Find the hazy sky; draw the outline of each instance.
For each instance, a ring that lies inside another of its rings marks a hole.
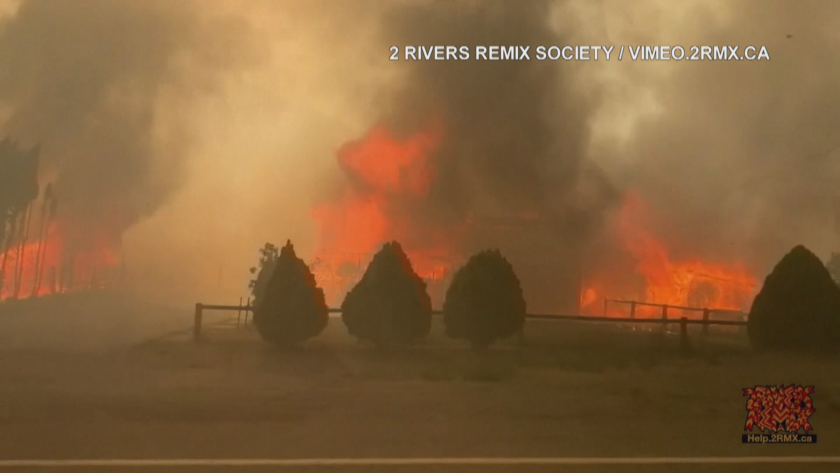
[[[212,295],[213,299],[242,296],[256,249],[267,241],[295,240],[300,254],[312,254],[315,232],[308,210],[343,178],[334,155],[343,142],[359,137],[374,121],[391,113],[399,89],[412,81],[412,69],[387,61],[389,41],[395,39],[393,8],[402,3],[369,0],[227,1],[67,0],[63,2],[0,0],[0,60],[22,67],[0,71],[0,129],[45,143],[45,171],[70,176],[100,165],[103,192],[114,192],[132,211],[125,238],[127,268],[158,293],[186,299]],[[795,243],[805,243],[823,256],[840,247],[832,218],[838,171],[840,119],[840,4],[824,1],[556,1],[548,20],[561,37],[571,44],[765,45],[771,62],[623,62],[557,63],[564,85],[587,97],[587,112],[574,118],[586,132],[582,157],[598,165],[619,190],[637,189],[646,197],[658,218],[655,230],[674,245],[674,252],[727,260],[740,259],[761,273]],[[85,186],[65,185],[67,192],[86,203]]]

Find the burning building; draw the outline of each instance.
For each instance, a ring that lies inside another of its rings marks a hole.
[[[475,251],[498,247],[510,259],[521,279],[530,311],[602,313],[604,297],[673,305],[745,311],[757,286],[756,276],[734,257],[720,261],[692,253],[691,243],[657,235],[641,193],[631,185],[618,185],[589,159],[592,120],[599,105],[599,91],[577,63],[464,61],[452,62],[399,62],[402,83],[382,99],[380,119],[363,135],[339,148],[337,158],[345,179],[312,213],[318,229],[317,258],[348,270],[333,273],[348,275],[363,268],[365,258],[386,240],[400,240],[421,276],[443,275],[442,281]],[[564,44],[574,29],[551,28],[546,20],[561,3],[535,1],[525,4],[514,2],[471,2],[433,3],[396,7],[381,33],[388,44]],[[367,255],[341,259],[338,255]]]
[[[388,94],[383,94],[380,117],[365,134],[339,148],[336,159],[345,179],[312,213],[318,232],[315,256],[320,262],[329,259],[325,255],[370,254],[387,240],[399,240],[420,275],[444,287],[449,277],[474,251],[497,247],[509,258],[523,282],[530,310],[567,311],[577,305],[578,256],[598,227],[619,194],[597,168],[586,161],[587,117],[592,105],[587,93],[560,69],[535,62],[497,63],[469,61],[456,63],[400,62],[402,83]],[[527,6],[510,2],[454,2],[405,5],[390,10],[380,35],[390,44],[462,44],[472,47],[478,44],[546,44],[560,42],[564,39],[545,22],[551,2],[529,2]],[[358,261],[332,261],[336,269]]]
[[[582,276],[580,299],[581,310],[585,313],[627,316],[627,306],[613,307],[612,311],[605,311],[603,303],[605,298],[628,300],[673,306],[716,309],[724,311],[747,311],[758,288],[758,279],[742,263],[709,261],[698,257],[674,258],[666,242],[656,237],[649,228],[652,218],[649,209],[640,195],[634,192],[628,192],[608,234],[612,247],[606,250],[609,258],[593,259],[591,266],[586,267]],[[639,307],[636,314],[640,316],[659,316],[659,309],[654,307]]]

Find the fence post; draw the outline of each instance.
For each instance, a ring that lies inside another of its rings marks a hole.
[[[636,305],[636,301],[635,300],[630,302],[630,319],[635,318]]]
[[[709,330],[710,314],[710,310],[706,307],[703,311],[703,325],[702,332],[704,336],[709,334]]]
[[[687,328],[687,317],[680,317],[680,350],[683,355],[687,355],[690,350],[689,340]]]
[[[203,305],[200,303],[196,303],[195,307],[194,322],[194,339],[198,339],[200,332],[202,323],[202,319]]]
[[[244,323],[247,324],[248,322],[248,315],[250,310],[251,312],[251,297],[248,297],[245,309],[245,318]]]
[[[238,307],[239,307],[237,313],[237,325],[239,325],[242,313],[242,305],[243,299],[244,298],[240,297]]]

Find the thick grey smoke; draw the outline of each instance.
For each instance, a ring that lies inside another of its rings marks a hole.
[[[159,208],[184,181],[183,160],[191,141],[182,117],[177,113],[178,105],[215,88],[221,72],[251,58],[246,39],[246,29],[234,18],[203,15],[200,4],[189,1],[141,0],[94,0],[48,1],[24,1],[17,12],[0,23],[0,109],[6,112],[6,122],[0,121],[0,131],[29,143],[42,143],[44,172],[54,181],[61,219],[71,224],[81,240],[87,240],[89,229],[95,229],[99,237],[117,240],[125,229]]]
[[[552,221],[557,236],[573,241],[587,237],[598,228],[604,211],[615,196],[613,191],[585,161],[588,146],[591,115],[597,104],[578,83],[574,71],[557,63],[530,61],[477,61],[472,57],[467,61],[420,61],[407,63],[406,81],[387,105],[396,127],[410,128],[425,120],[441,119],[444,124],[445,142],[435,156],[438,174],[431,200],[435,213],[442,209],[454,212],[458,219],[483,216],[521,218],[535,215]],[[461,1],[410,5],[394,9],[384,21],[384,38],[389,44],[425,46],[442,45],[468,46],[473,54],[477,45],[531,45],[531,56],[538,45],[564,44],[565,36],[552,30],[548,22],[554,2],[544,1],[523,2],[507,1],[469,2]],[[580,183],[584,179],[602,186],[593,196],[594,201],[584,202]]]
[[[618,193],[596,167],[586,161],[591,115],[597,107],[596,95],[580,83],[574,69],[557,62],[519,61],[477,61],[474,57],[475,45],[531,46],[531,55],[538,45],[564,45],[565,35],[551,30],[549,20],[556,2],[483,1],[397,3],[382,19],[381,44],[383,56],[390,45],[399,45],[401,57],[405,46],[453,45],[470,47],[471,58],[464,61],[403,61],[393,66],[404,68],[401,86],[379,104],[384,119],[395,131],[409,133],[425,130],[430,123],[442,125],[444,139],[433,157],[436,176],[427,199],[402,206],[396,203],[393,213],[412,216],[412,234],[400,236],[407,248],[422,246],[430,234],[451,231],[468,221],[476,223],[460,243],[452,232],[449,245],[462,245],[462,255],[486,246],[501,247],[518,268],[533,308],[557,308],[557,303],[576,301],[577,291],[573,282],[579,270],[573,257],[600,228],[607,210],[617,201]],[[496,221],[519,227],[511,232],[491,228]],[[572,292],[558,296],[560,288],[569,288]]]
[[[238,226],[213,221],[214,206],[195,211],[211,192],[223,204],[225,175],[187,200],[153,228],[174,227],[178,233],[230,234],[220,248],[247,247],[228,265],[247,268],[252,249],[269,238],[283,241],[291,231],[306,246],[309,197],[320,196],[329,180],[316,174],[335,165],[326,149],[362,135],[360,123],[382,118],[397,132],[411,133],[438,119],[446,137],[434,157],[439,175],[428,199],[393,202],[395,215],[408,215],[419,224],[407,248],[462,222],[518,221],[525,230],[491,230],[476,224],[463,252],[499,245],[516,263],[532,302],[573,284],[564,282],[563,268],[576,268],[578,255],[605,235],[598,230],[628,189],[642,193],[654,215],[648,228],[671,248],[673,257],[696,256],[721,262],[745,261],[760,275],[788,249],[801,241],[823,256],[838,246],[834,217],[839,155],[836,133],[840,120],[836,84],[840,67],[840,15],[831,2],[613,0],[523,1],[315,1],[244,2],[236,7],[248,20],[248,26],[230,15],[209,15],[221,2],[100,0],[26,1],[0,24],[0,134],[19,138],[23,147],[43,143],[43,169],[56,184],[60,216],[84,224],[106,222],[114,234],[161,207],[185,179],[182,163],[193,141],[186,122],[205,111],[188,102],[216,89],[224,71],[233,71],[256,52],[250,41],[255,28],[270,32],[273,63],[256,74],[258,88],[238,87],[226,91],[238,118],[237,134],[229,133],[227,111],[207,114],[206,142],[229,145],[218,154],[232,156],[218,175],[242,168],[242,182],[263,182],[261,192],[236,192],[228,213],[242,212]],[[605,62],[387,62],[389,46],[570,44],[767,46],[770,62]],[[619,124],[627,114],[642,116],[616,140],[605,139],[599,130],[604,123]],[[296,183],[297,169],[308,169],[307,186]],[[209,242],[195,251],[197,261],[213,251]],[[616,259],[596,247],[608,266],[615,273]],[[655,103],[647,113],[639,111],[648,100]],[[217,289],[220,270],[211,268]],[[619,276],[633,272],[631,261]],[[191,235],[182,246],[194,247]]]
[[[513,236],[494,234],[476,244],[508,246],[513,254],[523,248],[519,268],[536,282],[549,279],[556,289],[568,284],[562,269],[576,267],[575,257],[588,252],[587,270],[620,273],[632,279],[633,263],[616,233],[598,234],[603,222],[625,191],[639,192],[650,207],[650,220],[636,222],[664,243],[674,260],[699,257],[712,262],[744,262],[760,277],[785,251],[801,241],[823,255],[838,246],[835,221],[840,170],[840,140],[835,132],[840,124],[840,96],[835,89],[840,73],[840,16],[836,7],[818,1],[797,3],[752,1],[686,3],[678,8],[665,2],[602,2],[408,2],[394,6],[382,22],[382,51],[391,45],[525,45],[578,44],[716,46],[766,46],[771,61],[713,62],[635,62],[586,63],[445,61],[399,63],[405,72],[402,88],[379,105],[395,129],[415,130],[437,115],[445,122],[446,140],[436,156],[439,174],[430,199],[410,211],[414,218],[434,228],[469,217],[516,217],[540,215],[543,227]],[[640,97],[653,103],[622,140],[593,142],[592,125],[611,112],[639,108]],[[533,242],[536,234],[552,236],[557,246],[539,246]],[[550,262],[543,271],[527,262],[529,253]],[[543,299],[532,289],[530,301]],[[606,178],[590,159],[606,170]]]
[[[657,217],[658,227],[652,229],[670,243],[676,256],[696,255],[716,261],[745,261],[760,277],[792,246],[802,242],[824,256],[838,248],[835,219],[840,173],[840,97],[837,86],[840,74],[840,4],[818,1],[796,2],[744,0],[723,3],[720,16],[713,15],[715,9],[695,7],[675,32],[663,32],[657,27],[623,36],[618,30],[616,38],[644,44],[721,45],[767,47],[771,61],[634,63],[639,90],[651,90],[660,109],[657,114],[642,121],[626,144],[609,152],[623,157],[626,164],[611,169],[625,187],[636,189],[645,195]],[[605,12],[625,7],[620,2],[604,2]],[[617,20],[615,30],[630,29]]]

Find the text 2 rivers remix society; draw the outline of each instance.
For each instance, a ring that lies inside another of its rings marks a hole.
[[[390,46],[390,61],[464,61],[468,60],[491,61],[526,61],[530,60],[547,61],[561,61],[620,60],[629,59],[633,61],[684,61],[750,61],[771,60],[766,46],[745,46],[729,45],[719,46],[701,45],[681,46],[677,45],[641,46],[606,46],[598,45],[558,46],[538,46],[534,48],[530,46],[439,46]]]

